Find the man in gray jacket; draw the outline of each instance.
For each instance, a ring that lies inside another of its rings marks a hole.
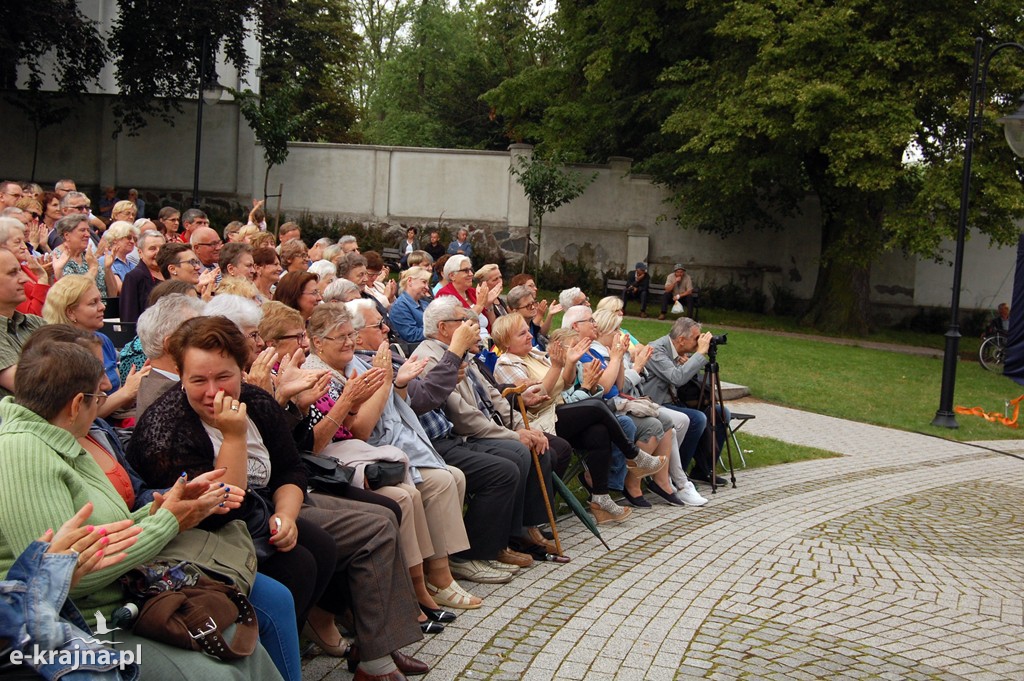
[[[699,372],[708,362],[707,355],[713,335],[709,332],[701,333],[701,326],[691,318],[683,317],[676,320],[668,334],[650,343],[653,352],[645,367],[645,377],[640,387],[644,394],[654,401],[685,414],[690,418],[690,425],[679,449],[684,471],[695,457],[699,444],[707,429],[707,416],[701,411],[681,405],[678,400],[678,390],[696,378]],[[696,459],[693,471],[689,475],[689,479],[710,482],[712,467],[709,460]],[[718,484],[726,484],[725,480],[720,478]]]

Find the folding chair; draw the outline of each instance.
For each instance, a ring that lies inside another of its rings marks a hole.
[[[748,421],[756,418],[757,415],[736,413],[732,413],[730,422],[727,426],[728,433],[728,437],[731,437],[742,463],[742,467],[746,468],[746,463],[742,448],[740,446],[736,434]],[[738,425],[735,428],[731,426],[732,421],[739,421]]]

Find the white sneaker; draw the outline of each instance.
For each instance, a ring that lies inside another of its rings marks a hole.
[[[686,485],[676,491],[676,495],[684,504],[692,506],[701,506],[708,503],[708,499],[701,496],[696,490],[693,484],[687,481]]]

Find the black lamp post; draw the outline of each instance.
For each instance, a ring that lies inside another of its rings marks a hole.
[[[958,425],[953,410],[953,400],[959,349],[959,310],[964,248],[969,200],[971,167],[975,133],[982,123],[981,111],[977,111],[979,98],[984,106],[985,86],[990,62],[995,55],[1006,48],[1015,48],[1024,53],[1024,45],[1017,43],[1003,43],[994,47],[985,58],[979,82],[979,68],[982,62],[983,38],[976,38],[971,86],[968,127],[965,146],[956,247],[954,263],[950,326],[945,336],[945,343],[940,404],[931,425],[956,429]],[[1024,97],[1022,97],[1022,105],[1015,114],[998,119],[998,123],[1002,124],[1007,142],[1017,156],[1024,157]]]
[[[215,64],[208,64],[209,40],[205,34],[202,40],[198,82],[197,113],[197,125],[195,151],[193,197],[192,203],[193,207],[199,207],[199,182],[201,159],[201,151],[204,104],[213,105],[220,101],[224,89],[217,80]]]

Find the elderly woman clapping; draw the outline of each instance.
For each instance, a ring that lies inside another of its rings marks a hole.
[[[91,243],[91,232],[87,215],[79,213],[72,213],[60,219],[56,224],[55,230],[64,241],[53,253],[54,278],[59,280],[63,275],[76,274],[87,275],[94,279],[102,298],[119,296],[122,281],[113,270],[113,259],[110,255],[109,243],[101,254],[103,264],[90,249]]]
[[[587,399],[566,404],[562,392],[575,381],[577,363],[591,345],[587,340],[578,340],[569,350],[556,343],[550,345],[550,358],[532,347],[532,337],[526,321],[519,315],[505,315],[496,321],[493,336],[496,345],[503,351],[495,367],[495,378],[503,383],[516,384],[538,382],[552,399],[532,408],[531,425],[568,440],[576,449],[583,452],[592,480],[591,510],[599,523],[622,521],[630,515],[630,510],[617,506],[609,496],[608,479],[612,443],[626,455],[631,478],[637,479],[656,473],[665,467],[667,460],[641,451],[625,436],[614,415],[602,402]]]
[[[423,362],[410,362],[396,374],[389,358],[367,363],[355,356],[362,334],[354,327],[367,328],[361,310],[380,318],[372,301],[351,302],[361,314],[357,321],[348,306],[332,302],[318,307],[309,323],[311,355],[304,368],[330,371],[333,378],[327,394],[313,407],[315,448],[357,466],[380,460],[403,460],[413,465],[405,482],[376,489],[403,506],[402,535],[403,552],[423,613],[436,623],[453,620],[438,605],[464,609],[480,608],[481,600],[465,591],[451,576],[447,555],[469,548],[461,513],[465,476],[456,468],[448,467],[432,448],[415,415],[403,400],[399,406],[391,386],[392,376],[402,392],[423,367]],[[424,623],[424,632],[433,633],[430,621]],[[381,345],[383,329],[376,327],[380,337],[374,347]],[[402,433],[401,444],[391,438]]]

